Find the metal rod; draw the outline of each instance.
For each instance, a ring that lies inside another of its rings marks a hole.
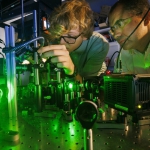
[[[41,99],[41,93],[42,95],[41,90],[41,86],[39,80],[39,71],[38,67],[36,68],[34,68],[34,73],[35,89],[35,98],[37,110],[35,111],[40,112],[42,112]],[[35,10],[33,10],[33,30],[34,38],[38,37],[37,36],[37,11]],[[36,51],[34,54],[34,60],[35,64],[37,64],[38,66],[39,62],[38,59],[38,55]],[[38,48],[38,44],[37,39],[34,43],[34,47],[37,48]]]
[[[6,53],[6,59],[7,75],[7,80],[8,96],[8,106],[9,118],[17,118],[17,93],[16,76],[16,65],[15,56],[15,52],[8,52],[10,53]],[[11,45],[11,47],[15,47],[15,36],[14,36],[15,34],[14,27],[10,26],[11,27],[6,26],[5,29],[5,40],[6,46],[8,49]]]
[[[92,129],[84,129],[84,150],[93,150],[93,140]]]
[[[37,14],[36,10],[33,10],[33,35],[35,39],[37,36]],[[39,69],[37,68],[34,69],[35,84],[35,85],[39,85]],[[37,52],[34,52],[34,60],[35,64],[38,64],[38,56]],[[38,48],[38,44],[36,40],[34,43],[34,47],[37,48]]]
[[[11,76],[10,71],[11,71],[10,67],[11,69],[10,62],[10,53],[6,53],[5,56],[6,54],[6,60],[7,74],[7,81],[8,95],[8,107],[9,117],[11,118],[12,117],[12,113],[10,112],[12,112],[11,101],[11,89],[10,91],[11,87],[10,84],[11,86],[10,82],[11,84],[10,74]],[[9,48],[9,42],[10,44],[9,39],[9,27],[7,26],[5,26],[5,40],[6,48]]]
[[[11,58],[11,62],[10,60],[11,66],[11,86],[12,84],[11,89],[11,93],[12,101],[11,99],[12,111],[12,117],[15,118],[17,117],[17,92],[16,77],[16,62],[15,55],[15,51],[11,52],[10,51]],[[10,45],[11,47],[15,47],[15,31],[13,26],[10,26],[10,37],[9,35],[10,39]]]

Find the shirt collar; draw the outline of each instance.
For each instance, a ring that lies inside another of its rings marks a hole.
[[[141,53],[135,49],[130,49],[128,50],[130,54],[132,54]],[[149,43],[144,55],[146,55],[150,53],[150,41]]]

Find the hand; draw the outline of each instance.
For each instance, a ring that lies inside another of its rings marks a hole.
[[[66,74],[68,75],[72,75],[74,72],[74,65],[70,57],[68,50],[67,50],[65,45],[48,45],[50,46],[42,47],[37,51],[37,52],[43,55],[41,56],[45,58],[51,57],[51,61],[52,63],[56,63],[58,68],[63,68]]]

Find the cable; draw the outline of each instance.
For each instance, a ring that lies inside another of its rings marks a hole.
[[[140,25],[143,21],[150,10],[150,8],[149,8],[146,13],[142,19],[138,24],[136,27],[127,38],[124,42],[122,46],[120,48],[117,59],[116,63],[117,63],[116,69],[118,69],[118,63],[121,51],[123,47],[126,42],[136,30]]]
[[[2,52],[3,50],[3,53],[7,53],[11,52],[16,51],[23,48],[29,44],[34,42],[35,41],[40,40],[38,39],[42,39],[43,41],[41,48],[44,44],[44,38],[45,37],[39,37],[35,38],[31,40],[16,47],[7,48],[3,48]]]
[[[3,40],[1,39],[0,38],[0,43],[2,43],[5,47],[5,44]]]
[[[4,56],[0,51],[0,56],[1,54],[4,59]]]
[[[3,40],[1,39],[0,38],[0,43],[2,43],[5,47],[5,44]],[[3,53],[0,52],[0,56],[1,54],[3,58],[5,58],[3,54]],[[3,49],[1,46],[0,49]]]
[[[119,51],[115,51],[111,57],[109,62],[107,66],[107,71],[109,67],[113,57],[116,53],[119,53]]]

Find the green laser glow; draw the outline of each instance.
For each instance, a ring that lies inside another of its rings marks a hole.
[[[73,84],[71,83],[69,83],[69,88],[73,88]]]

